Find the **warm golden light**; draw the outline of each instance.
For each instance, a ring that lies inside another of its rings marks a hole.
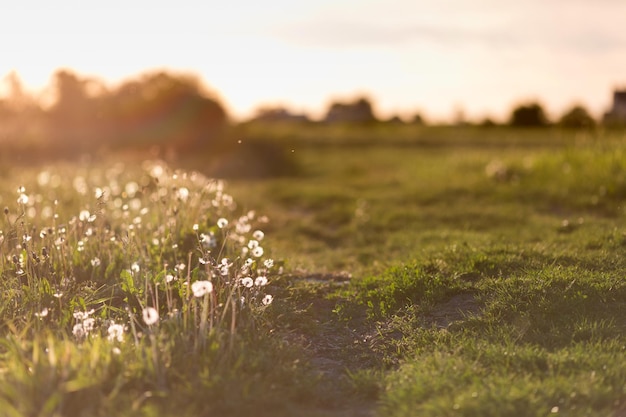
[[[276,0],[260,3],[242,0],[233,2],[183,2],[177,5],[142,1],[129,3],[116,0],[95,6],[71,0],[62,0],[50,4],[31,1],[16,2],[3,6],[0,51],[0,76],[16,70],[28,88],[36,90],[46,86],[57,68],[71,68],[78,73],[101,77],[109,84],[119,84],[125,78],[159,67],[194,72],[222,96],[232,116],[245,119],[264,103],[284,103],[318,117],[333,96],[348,96],[364,92],[376,99],[376,111],[383,117],[398,113],[408,116],[418,109],[436,120],[450,119],[460,107],[468,118],[504,117],[513,103],[526,98],[540,98],[552,114],[560,112],[574,102],[584,102],[596,116],[608,108],[611,89],[625,83],[626,37],[623,30],[626,3],[615,1],[589,2],[560,0],[548,3],[538,1],[452,0],[444,3],[404,0],[359,2],[351,0],[291,2]]]

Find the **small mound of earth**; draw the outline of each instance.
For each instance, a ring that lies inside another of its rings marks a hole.
[[[480,306],[472,294],[464,293],[453,296],[450,300],[449,300],[434,307],[433,309],[426,317],[427,322],[439,328],[445,329],[454,323],[464,319],[468,316],[480,313]]]

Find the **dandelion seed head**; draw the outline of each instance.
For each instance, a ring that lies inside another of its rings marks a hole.
[[[101,260],[97,257],[95,257],[91,259],[91,263],[92,267],[97,267],[101,265]]]
[[[227,226],[228,224],[228,220],[224,218],[219,218],[217,222],[217,226],[220,228],[223,228]]]
[[[85,222],[89,219],[90,215],[90,212],[87,210],[82,210],[79,214],[79,219],[84,222]]]
[[[180,200],[184,202],[187,201],[187,200],[189,196],[189,191],[186,187],[182,187],[177,190],[177,196]]]
[[[265,236],[263,231],[259,230],[255,230],[253,233],[252,237],[258,241],[259,241],[263,240],[264,236]]]
[[[143,319],[144,323],[149,326],[151,326],[157,323],[159,319],[159,315],[156,309],[152,307],[147,307],[142,310]]]
[[[273,296],[269,294],[266,294],[262,300],[263,305],[270,305],[273,301]]]
[[[268,281],[267,277],[263,276],[260,276],[256,278],[254,284],[257,286],[263,286],[267,285]]]
[[[95,319],[91,317],[90,317],[83,320],[82,325],[86,332],[90,332],[93,330],[95,323]]]
[[[21,205],[25,205],[28,204],[29,200],[29,199],[28,195],[21,193],[23,194],[20,194],[17,200],[17,203]]]
[[[264,266],[269,269],[271,269],[274,265],[274,260],[272,259],[266,259],[264,262]]]
[[[87,334],[81,322],[73,326],[72,333],[79,340],[84,338]]]
[[[195,281],[191,286],[192,291],[195,297],[201,297],[212,292],[213,290],[213,284],[209,281],[204,280],[202,281]]]
[[[109,326],[107,331],[108,335],[108,337],[107,337],[109,341],[116,341],[121,342],[123,341],[124,329],[123,325],[114,323]]]
[[[262,256],[263,256],[264,252],[263,248],[260,246],[258,246],[253,249],[252,250],[252,254],[253,256],[258,258]]]
[[[245,277],[240,280],[241,285],[247,288],[251,288],[254,284],[254,283],[251,277]]]
[[[91,310],[83,312],[82,311],[78,311],[73,313],[73,317],[78,320],[83,321],[87,319],[90,315],[94,313],[94,311],[96,310],[92,309]]]

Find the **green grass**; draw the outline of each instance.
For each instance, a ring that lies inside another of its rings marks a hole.
[[[626,138],[622,132],[396,127],[365,128],[289,127],[242,131],[243,139],[282,152],[298,175],[230,179],[223,191],[204,187],[204,177],[177,172],[177,179],[155,178],[152,167],[69,164],[44,167],[3,166],[0,182],[0,205],[9,208],[1,227],[0,408],[7,416],[309,415],[348,415],[359,412],[389,416],[613,415],[626,407],[626,284],[623,275],[626,264]],[[263,251],[246,275],[269,277],[269,286],[248,288],[239,285],[251,234],[257,228],[264,230]],[[73,314],[93,309],[94,328],[86,338],[72,332],[82,321]],[[191,296],[188,282],[212,280],[215,298]],[[147,306],[158,307],[161,318],[156,326],[144,323],[142,313]],[[199,156],[177,162],[182,168],[202,170],[210,166]],[[125,325],[123,341],[107,340],[110,323]],[[236,224],[252,209],[254,227],[238,234]],[[18,203],[17,187],[24,185],[30,201]],[[224,277],[219,271],[224,256],[234,264]],[[200,234],[213,234],[215,246],[208,248]],[[216,226],[219,217],[230,219],[226,230]],[[95,187],[106,188],[105,197],[95,198]],[[263,260],[271,257],[276,265],[266,271]],[[275,300],[267,307],[261,301],[266,293]],[[230,193],[236,206],[217,194]],[[229,238],[227,232],[244,236],[242,241]],[[79,215],[85,209],[96,219]]]

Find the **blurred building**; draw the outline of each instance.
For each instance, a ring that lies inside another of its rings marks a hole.
[[[615,90],[613,94],[613,104],[611,109],[604,115],[604,119],[605,123],[614,124],[626,124],[626,90]]]

